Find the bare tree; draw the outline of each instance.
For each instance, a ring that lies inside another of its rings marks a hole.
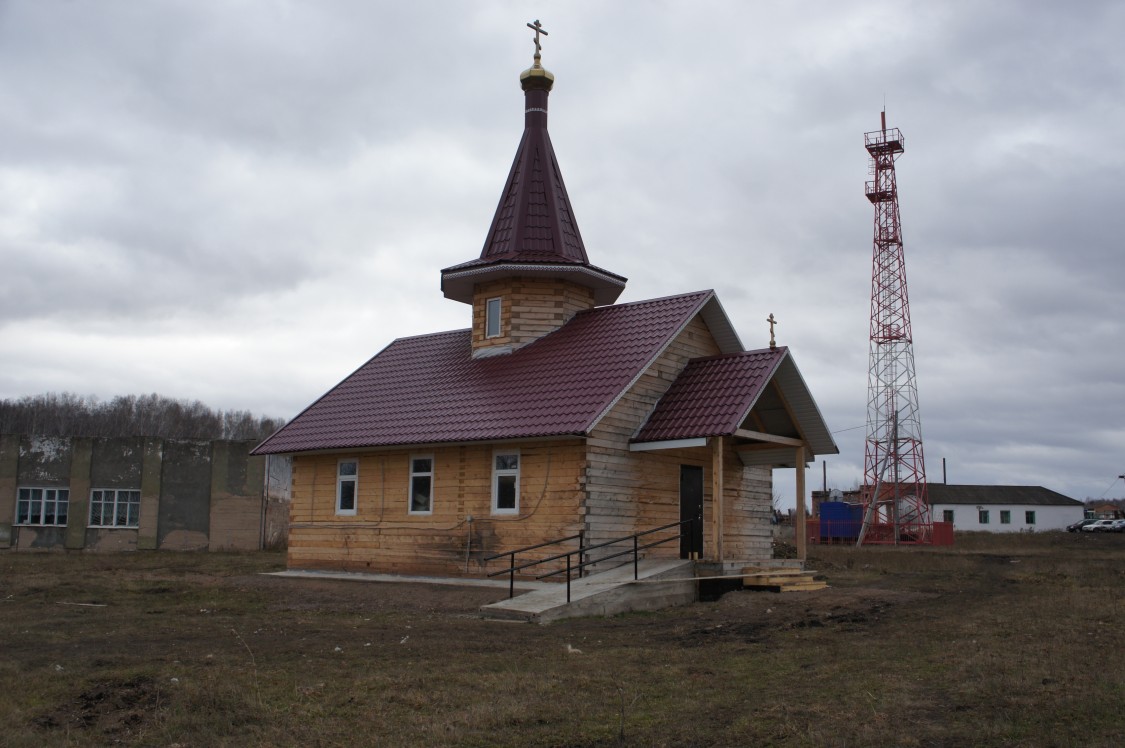
[[[63,392],[24,397],[17,400],[0,399],[0,433],[8,433],[51,436],[150,436],[169,438],[231,439],[238,440],[261,439],[273,433],[284,422],[277,418],[259,417],[245,410],[216,411],[200,401],[177,400],[156,394],[117,396],[107,402],[101,402],[95,397]]]

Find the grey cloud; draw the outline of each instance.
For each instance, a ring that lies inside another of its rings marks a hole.
[[[1038,482],[1074,496],[1098,495],[1123,466],[1125,339],[1117,311],[1125,277],[1121,255],[1125,102],[1125,11],[1117,4],[871,2],[753,5],[719,1],[657,4],[644,13],[590,0],[549,9],[544,62],[556,75],[550,129],[592,262],[630,277],[629,300],[715,287],[748,346],[764,344],[764,317],[773,311],[844,452],[828,462],[830,481],[849,488],[862,471],[866,383],[872,209],[862,194],[866,170],[862,133],[876,127],[885,94],[891,126],[901,127],[908,143],[899,171],[923,424],[931,477],[946,455],[958,482]],[[394,337],[465,325],[468,317],[438,291],[438,269],[478,254],[523,124],[517,74],[531,62],[524,6],[506,2],[405,4],[263,2],[253,3],[6,3],[0,11],[0,355],[0,397],[63,388],[108,397],[166,381],[178,389],[163,394],[290,416]],[[157,366],[145,352],[162,341],[182,349]],[[103,357],[94,365],[57,352],[74,348]],[[12,365],[26,351],[40,363]]]

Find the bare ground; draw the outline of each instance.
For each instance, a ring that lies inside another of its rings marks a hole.
[[[0,562],[1,703],[3,745],[664,745],[1116,745],[1125,742],[1125,629],[1122,589],[1125,579],[1125,536],[1084,537],[1045,533],[1017,538],[964,537],[954,549],[814,548],[812,567],[822,570],[831,588],[809,593],[730,592],[716,601],[656,613],[567,621],[545,626],[484,621],[474,614],[479,606],[504,596],[504,591],[428,585],[277,578],[258,573],[282,567],[282,557],[269,554],[2,554]]]

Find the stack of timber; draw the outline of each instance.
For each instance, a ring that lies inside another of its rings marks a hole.
[[[749,567],[742,570],[744,588],[766,590],[781,592],[810,591],[828,588],[827,583],[821,579],[816,579],[816,572],[782,568],[765,569],[757,567]]]

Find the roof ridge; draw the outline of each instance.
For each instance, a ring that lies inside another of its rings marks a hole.
[[[742,357],[750,355],[759,355],[763,353],[788,353],[788,346],[778,346],[774,348],[764,348],[742,351],[737,351],[726,353],[715,354],[708,356],[702,356],[691,359],[692,362],[696,362],[734,358]]]
[[[1055,492],[1054,490],[1042,485],[1034,484],[952,484],[941,482],[932,481],[927,481],[927,485],[941,485],[951,487],[969,487],[995,489],[1001,488],[1040,489]]]
[[[613,309],[617,309],[651,303],[662,302],[694,296],[707,296],[716,294],[713,289],[706,289],[704,290],[672,295],[650,299],[645,299],[634,301],[617,303],[579,311],[575,316],[588,314]]]
[[[469,332],[470,334],[473,328],[457,328],[457,329],[427,333],[416,335],[398,337],[392,340],[387,347],[397,342],[401,341],[450,335],[459,334]]]

